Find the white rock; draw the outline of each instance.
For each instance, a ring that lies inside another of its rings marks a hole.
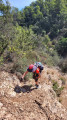
[[[0,110],[3,105],[0,101]]]
[[[15,97],[16,96],[16,92],[12,91],[11,90],[8,94],[12,97]]]
[[[7,113],[6,118],[11,118],[12,116],[12,114],[8,114]]]

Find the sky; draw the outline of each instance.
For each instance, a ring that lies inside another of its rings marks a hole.
[[[11,6],[12,6],[16,7],[20,10],[26,6],[28,6],[32,3],[31,2],[37,1],[35,0],[8,0]],[[4,3],[6,0],[3,0]]]

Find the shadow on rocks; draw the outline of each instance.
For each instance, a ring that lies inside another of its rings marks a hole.
[[[27,92],[28,93],[37,88],[32,88],[32,85],[25,85],[21,87],[17,85],[14,89],[14,90],[16,93],[20,93],[23,92],[23,93]]]

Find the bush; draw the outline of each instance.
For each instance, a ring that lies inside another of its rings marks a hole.
[[[55,94],[59,97],[60,96],[62,91],[64,88],[63,86],[59,88],[59,86],[57,82],[55,81],[53,81],[53,90],[57,93]]]
[[[31,60],[35,61],[39,61],[39,57],[40,58],[37,52],[38,51],[28,51],[26,55],[27,59],[31,61]]]
[[[51,51],[51,49],[46,55],[46,59],[45,60],[46,64],[48,64],[50,66],[57,66],[59,64],[60,58],[57,53],[58,52],[53,51],[55,50]]]
[[[61,38],[56,45],[56,50],[58,51],[59,55],[64,56],[66,56],[67,54],[67,38]]]
[[[61,77],[60,80],[61,80],[63,85],[65,85],[66,79],[63,77]]]
[[[11,71],[12,73],[16,72],[14,73],[18,72],[22,74],[25,72],[26,72],[28,65],[29,67],[29,63],[30,61],[25,57],[16,56],[14,59],[13,63],[13,67],[12,67]],[[25,77],[24,79],[25,81],[30,79],[28,78],[31,78],[31,74],[28,73]]]
[[[0,58],[0,65],[2,65],[4,60],[2,55]]]
[[[62,87],[57,89],[56,93],[58,97],[60,96],[63,89],[64,89],[63,85]]]
[[[60,69],[61,67],[62,72],[66,73],[67,71],[67,57],[63,59],[62,59],[59,64]]]
[[[57,90],[59,86],[57,82],[55,81],[53,81],[53,90],[56,91],[57,91]]]

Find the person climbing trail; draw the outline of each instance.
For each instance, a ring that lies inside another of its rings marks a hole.
[[[41,76],[41,73],[44,67],[43,67],[42,63],[38,62],[35,63],[28,66],[30,67],[28,67],[26,72],[22,75],[21,80],[23,80],[23,79],[26,75],[28,72],[32,72],[33,74],[33,79],[35,80],[35,84],[36,88],[40,88],[39,87],[38,81]]]

